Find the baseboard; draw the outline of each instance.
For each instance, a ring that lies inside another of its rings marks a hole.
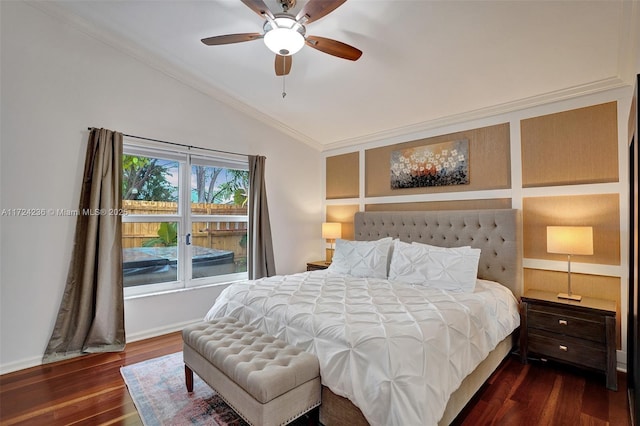
[[[618,350],[617,352],[616,350],[617,366],[617,371],[625,372],[626,374],[627,370],[627,352],[625,351]]]
[[[190,325],[197,323],[202,321],[202,318],[181,322],[160,327],[153,329],[146,330],[135,333],[127,333],[126,337],[127,343],[130,343],[150,338],[155,337],[174,332],[179,331]]]
[[[127,343],[130,343],[182,330],[184,328],[189,325],[202,321],[201,318],[174,324],[130,334],[127,334]],[[41,355],[0,365],[0,375],[6,374],[17,371],[37,366],[42,365],[42,355]]]
[[[38,356],[32,357],[0,365],[0,375],[2,375],[13,372],[37,366],[42,364],[42,355]]]

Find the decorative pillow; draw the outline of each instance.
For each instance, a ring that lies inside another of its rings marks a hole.
[[[468,247],[446,248],[417,243],[410,244],[395,240],[389,273],[389,279],[401,281],[413,284],[436,287],[446,290],[460,292],[473,292],[475,287],[479,259],[481,250]]]
[[[329,271],[347,274],[358,277],[379,278],[387,278],[388,269],[388,265],[387,261],[392,241],[392,237],[388,237],[375,241],[354,241],[337,239],[335,245],[335,250],[331,264],[328,268]]]

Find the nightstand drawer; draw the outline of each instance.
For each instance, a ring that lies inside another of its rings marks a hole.
[[[528,341],[528,350],[534,353],[583,366],[593,368],[599,370],[604,370],[607,366],[607,359],[605,347],[594,347],[588,342],[568,336],[560,336],[540,330],[529,330]]]
[[[616,355],[616,303],[612,301],[585,297],[579,302],[558,298],[557,294],[538,290],[529,290],[521,297],[521,321],[520,348],[521,362],[528,363],[529,353],[534,353],[537,358],[546,358],[605,372],[607,389],[617,390]]]
[[[550,307],[539,307],[534,305],[530,307],[528,314],[528,327],[535,329],[541,329],[556,333],[603,343],[605,342],[605,325],[604,318],[596,316],[588,317],[578,317],[573,313],[567,316],[567,312],[557,311]]]

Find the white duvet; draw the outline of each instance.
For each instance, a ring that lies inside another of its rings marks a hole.
[[[231,316],[315,354],[319,358],[322,383],[338,395],[348,398],[358,406],[371,425],[436,425],[443,414],[449,397],[495,346],[519,325],[517,302],[510,291],[497,283],[478,280],[474,293],[457,293],[382,279],[360,278],[323,271],[314,271],[232,284],[223,291],[207,314],[206,319]]]

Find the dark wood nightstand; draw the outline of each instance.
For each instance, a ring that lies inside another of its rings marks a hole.
[[[611,301],[585,297],[579,302],[556,298],[558,294],[530,289],[521,299],[521,330],[520,341],[521,361],[526,364],[528,355],[533,354],[541,357],[603,372],[606,376],[606,388],[617,391],[616,356],[616,303]]]
[[[307,262],[307,271],[320,270],[326,269],[331,264],[326,262],[322,260],[320,261]]]

